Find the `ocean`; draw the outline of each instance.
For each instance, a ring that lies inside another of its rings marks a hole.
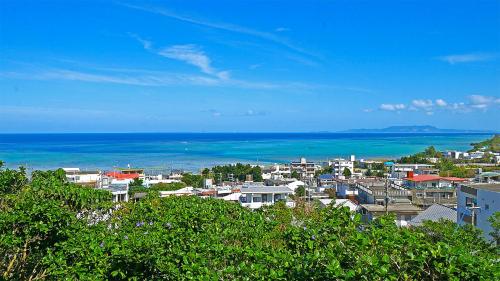
[[[284,163],[304,157],[311,160],[320,161],[338,157],[349,157],[352,153],[358,158],[384,158],[391,159],[421,151],[432,144],[439,150],[470,150],[470,143],[490,138],[492,134],[404,134],[400,133],[388,134],[332,133],[122,133],[113,134],[101,133],[88,134],[0,134],[0,160],[4,161],[7,167],[14,168],[22,165],[30,169],[51,169],[63,167],[78,167],[84,169],[98,169],[111,170],[115,167],[125,167],[129,164],[134,167],[165,169],[180,169],[197,172],[200,168],[239,162],[261,164]]]

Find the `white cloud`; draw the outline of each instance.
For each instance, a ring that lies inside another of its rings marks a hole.
[[[475,53],[471,53],[469,54],[458,54],[452,55],[442,56],[437,59],[439,59],[453,65],[453,64],[462,63],[474,62],[485,61],[491,60],[496,58],[496,54]]]
[[[442,107],[446,107],[448,105],[446,101],[442,99],[436,99],[435,103],[436,103],[437,106]]]
[[[277,32],[283,32],[290,31],[290,29],[285,27],[279,27],[274,30]]]
[[[491,103],[495,101],[495,98],[490,96],[486,96],[480,95],[474,94],[476,95],[471,95],[468,97],[471,103],[474,104],[487,104]]]
[[[195,66],[199,68],[203,72],[207,74],[214,74],[215,72],[211,65],[211,60],[198,46],[191,44],[185,45],[175,45],[164,49],[158,52],[159,55],[172,59],[179,60]]]
[[[431,110],[434,104],[433,104],[432,100],[429,100],[417,99],[412,101],[412,104],[415,108],[419,108],[425,110]]]
[[[146,40],[142,38],[136,34],[132,33],[129,33],[129,37],[130,36],[138,41],[142,44],[144,49],[149,50],[150,50],[152,46],[152,42],[148,40]]]
[[[403,104],[381,104],[380,107],[381,110],[390,111],[396,111],[405,109],[407,107]]]

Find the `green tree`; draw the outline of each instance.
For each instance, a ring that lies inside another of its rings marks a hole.
[[[134,178],[132,182],[129,185],[129,187],[142,187],[143,185],[143,180],[139,178]]]
[[[304,197],[306,195],[306,191],[304,186],[298,186],[295,190],[295,196],[300,197]]]
[[[293,170],[295,171],[292,171],[290,176],[292,177],[290,178],[299,179],[300,179],[300,176],[297,171]]]
[[[349,168],[344,168],[343,173],[342,173],[345,178],[350,178],[352,174]]]
[[[500,246],[500,212],[496,211],[488,220],[493,228],[493,231],[489,233],[495,242],[496,246]]]
[[[191,186],[196,188],[200,188],[203,187],[203,177],[200,175],[196,175],[188,173],[184,173],[186,174],[183,174],[181,181],[187,185],[187,186]]]

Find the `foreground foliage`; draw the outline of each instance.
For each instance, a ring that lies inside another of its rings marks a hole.
[[[191,197],[159,198],[152,193],[139,202],[114,206],[108,201],[111,194],[66,183],[59,172],[38,172],[33,175],[33,181],[16,192],[2,193],[4,200],[0,208],[0,273],[5,279],[22,280],[33,278],[56,280],[180,280],[188,279],[207,280],[407,280],[498,280],[500,269],[498,265],[499,250],[481,238],[478,229],[457,227],[450,222],[430,223],[415,229],[397,228],[390,217],[384,217],[367,226],[362,225],[358,216],[354,216],[345,208],[336,209],[332,207],[321,209],[303,205],[290,209],[281,204],[254,212],[222,200]]]

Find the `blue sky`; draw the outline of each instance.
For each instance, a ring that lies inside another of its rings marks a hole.
[[[500,1],[109,1],[8,1],[0,2],[0,132],[252,132],[333,131],[354,128],[376,128],[394,125],[433,125],[438,127],[500,130]]]

